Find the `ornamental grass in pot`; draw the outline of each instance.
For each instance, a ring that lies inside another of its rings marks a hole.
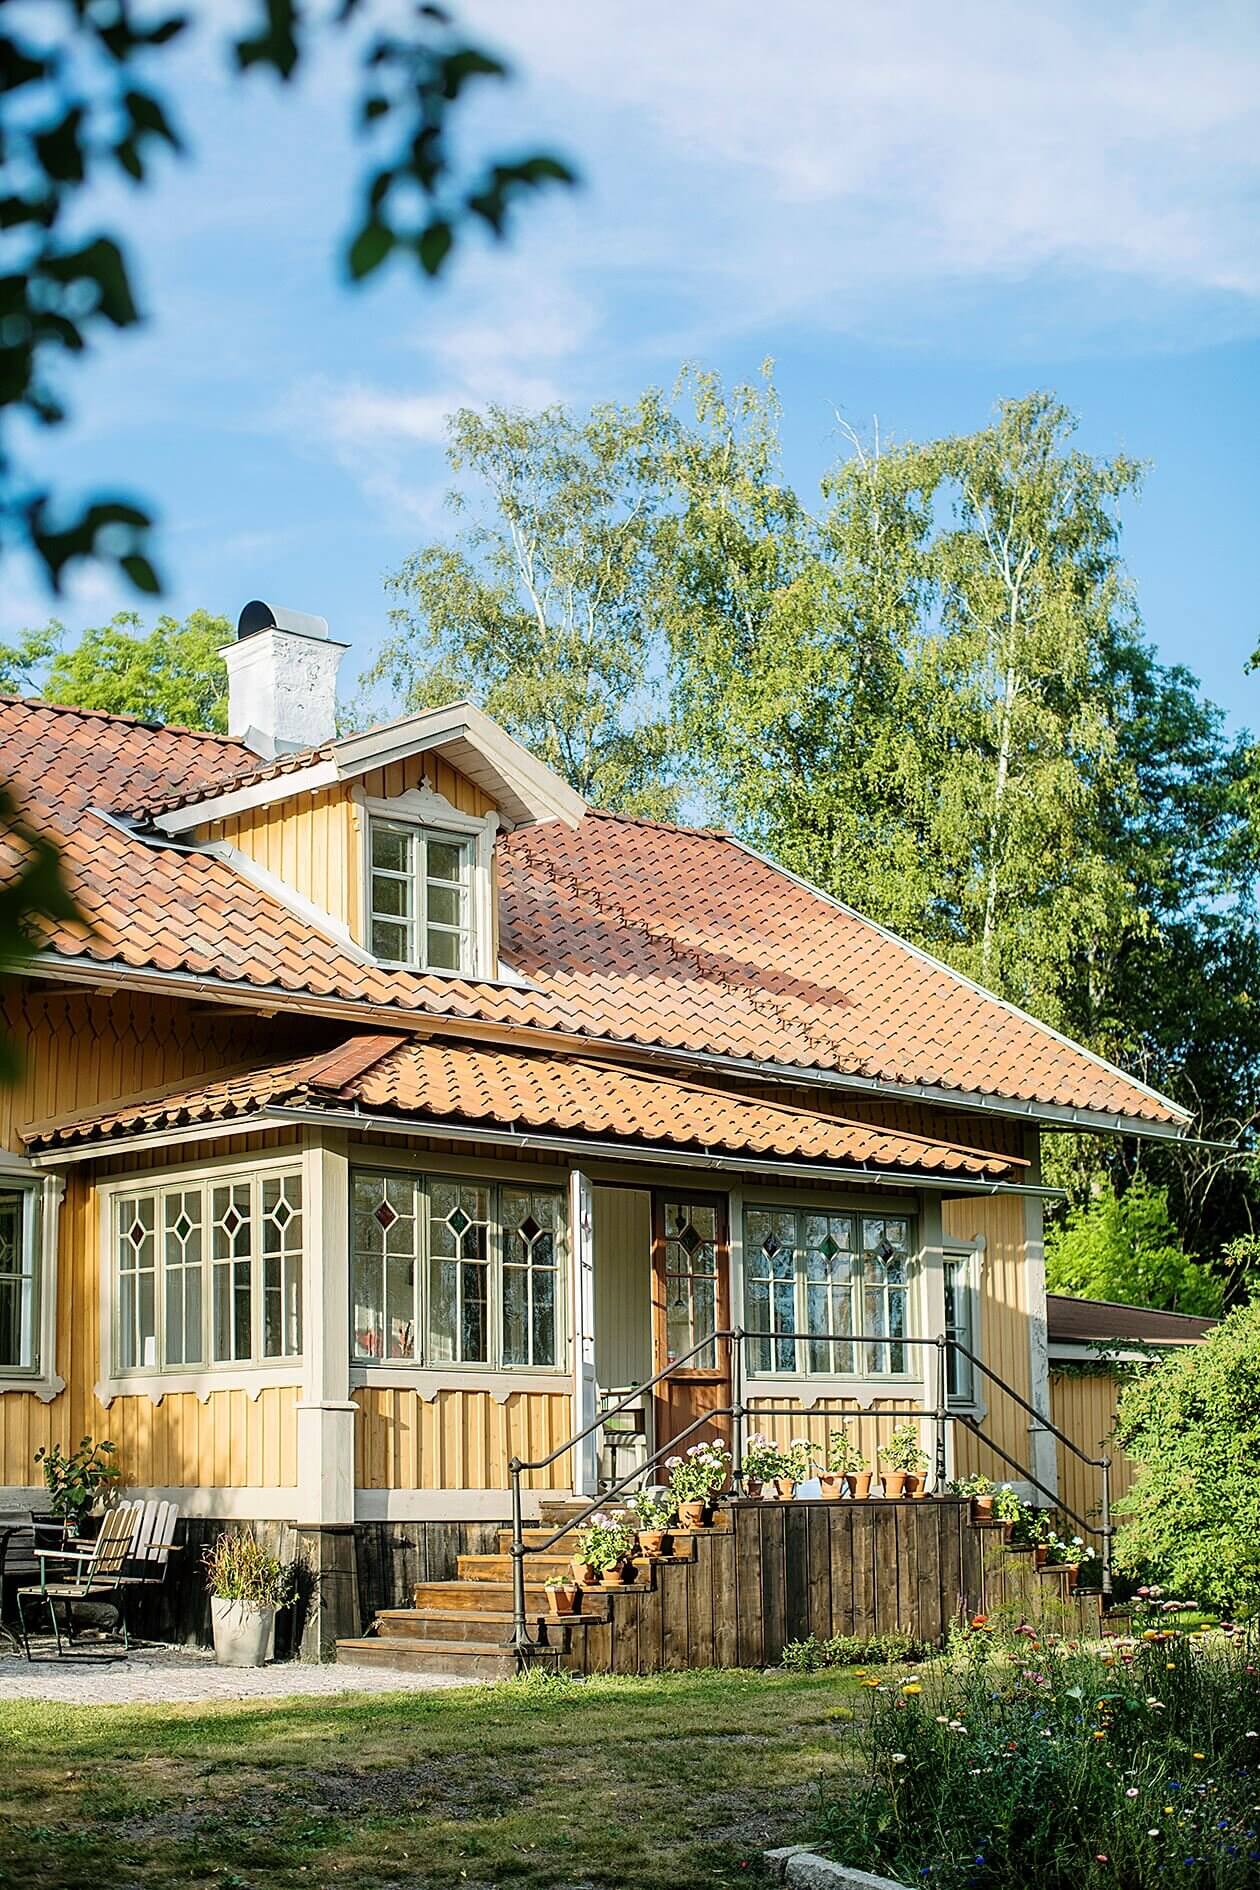
[[[852,1499],[869,1498],[872,1474],[863,1455],[842,1424],[830,1433],[824,1458],[819,1470],[820,1489],[824,1497],[835,1501],[845,1488]]]
[[[296,1582],[294,1565],[283,1563],[266,1549],[249,1530],[227,1530],[202,1552],[211,1600],[211,1613],[216,1663],[229,1667],[256,1667],[264,1664],[271,1650],[277,1613],[296,1598]]]
[[[884,1473],[884,1493],[886,1497],[919,1496],[925,1493],[925,1476],[929,1459],[919,1444],[917,1423],[912,1419],[894,1428],[888,1443],[879,1450],[879,1458],[890,1467]]]
[[[684,1455],[668,1457],[669,1486],[676,1502],[680,1527],[699,1530],[709,1521],[711,1502],[727,1484],[731,1467],[731,1453],[724,1443],[715,1439],[692,1445]]]
[[[579,1553],[584,1563],[589,1566],[602,1586],[610,1588],[623,1585],[625,1565],[631,1554],[634,1541],[634,1533],[623,1517],[598,1511],[578,1533]]]
[[[641,1489],[627,1498],[627,1508],[636,1526],[639,1552],[652,1559],[666,1554],[669,1527],[673,1521],[676,1507],[675,1500],[667,1491],[654,1489]]]

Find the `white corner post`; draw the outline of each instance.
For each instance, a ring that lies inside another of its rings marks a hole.
[[[920,1200],[919,1223],[921,1237],[921,1325],[917,1320],[912,1327],[913,1336],[929,1339],[937,1338],[945,1333],[945,1308],[942,1204],[939,1196],[924,1194]],[[921,1384],[921,1402],[925,1415],[920,1421],[920,1447],[927,1452],[930,1465],[929,1488],[937,1476],[937,1426],[935,1414],[939,1388],[937,1382],[939,1353],[935,1347],[917,1346],[914,1350],[913,1369]],[[952,1424],[945,1426],[946,1475],[952,1477],[955,1472]]]
[[[569,1212],[571,1272],[571,1325],[573,1349],[573,1433],[580,1431],[597,1418],[598,1394],[595,1365],[595,1273],[593,1187],[588,1177],[576,1169],[570,1175]],[[574,1495],[589,1497],[596,1495],[598,1474],[598,1432],[594,1432],[573,1450],[572,1478]]]
[[[298,1523],[314,1527],[347,1526],[354,1523],[354,1431],[356,1407],[350,1396],[349,1241],[349,1176],[345,1136],[316,1131],[307,1135],[303,1158],[305,1221],[303,1300],[305,1365],[301,1398],[297,1404]]]
[[[1030,1195],[1024,1197],[1025,1284],[1028,1308],[1030,1403],[1049,1420],[1052,1416],[1049,1363],[1042,1199]],[[1030,1419],[1030,1469],[1047,1491],[1058,1494],[1058,1451],[1055,1437]],[[1038,1186],[1041,1180],[1039,1131],[1027,1131],[1025,1152],[1030,1162],[1029,1181]]]

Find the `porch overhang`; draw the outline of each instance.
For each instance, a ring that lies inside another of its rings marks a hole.
[[[1012,1192],[1045,1196],[1054,1192],[1033,1184],[1023,1157],[972,1147],[750,1094],[583,1057],[539,1056],[504,1047],[382,1034],[354,1036],[328,1052],[171,1086],[96,1109],[27,1125],[23,1133],[31,1159],[46,1167],[87,1160],[111,1151],[280,1127],[349,1128],[365,1136],[434,1137],[589,1159],[797,1176],[841,1183],[888,1181],[957,1194]]]

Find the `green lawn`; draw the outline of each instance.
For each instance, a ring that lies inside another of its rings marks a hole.
[[[701,1673],[646,1679],[512,1685],[437,1693],[169,1709],[71,1709],[25,1703],[0,1706],[0,1885],[43,1890],[162,1890],[190,1884],[269,1890],[345,1885],[361,1890],[491,1890],[581,1890],[585,1885],[654,1890],[764,1883],[761,1850],[800,1838],[812,1815],[818,1784],[835,1780],[849,1762],[844,1736],[857,1682],[851,1673],[807,1675]]]

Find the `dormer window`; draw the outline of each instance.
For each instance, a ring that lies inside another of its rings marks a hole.
[[[369,924],[370,949],[378,959],[419,969],[471,973],[476,970],[476,922],[474,888],[475,847],[470,837],[395,820],[374,817],[370,823],[370,879]]]

